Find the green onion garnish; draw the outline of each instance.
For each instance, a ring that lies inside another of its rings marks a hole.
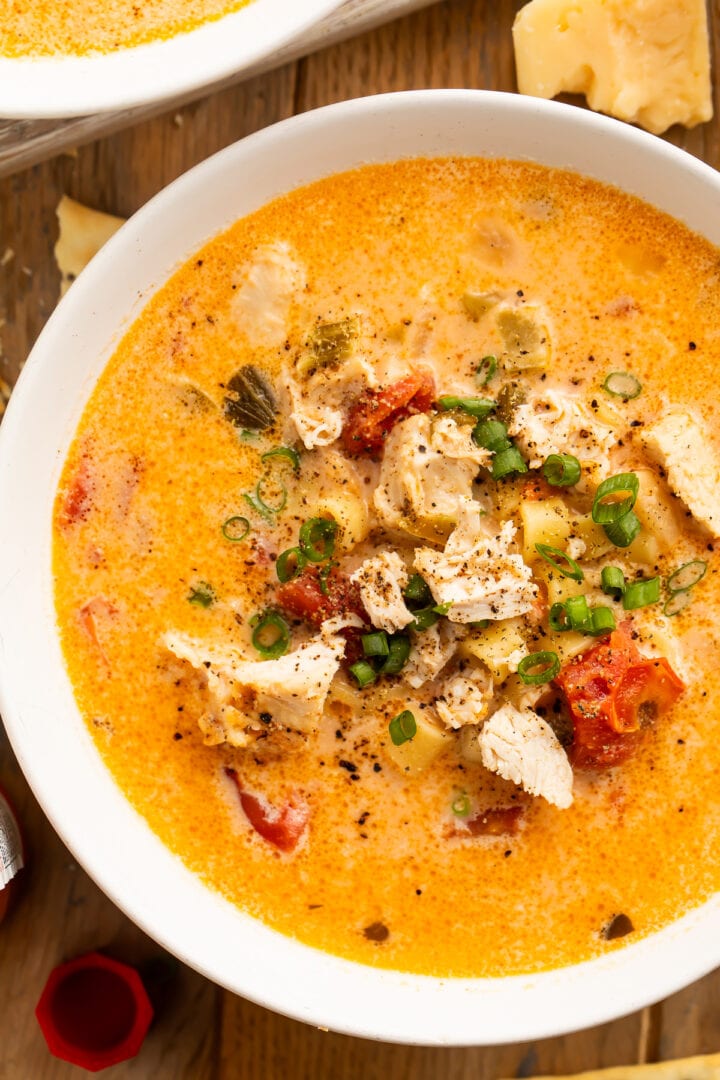
[[[498,363],[497,358],[493,355],[486,355],[480,362],[476,370],[476,378],[481,386],[485,386],[491,381],[497,370]]]
[[[381,674],[390,675],[394,675],[399,673],[405,665],[408,659],[410,651],[410,641],[408,637],[399,633],[388,638],[389,649],[389,653],[379,670]]]
[[[621,473],[606,479],[598,487],[592,507],[592,520],[600,525],[615,524],[631,511],[635,504],[639,490],[639,481],[637,475],[633,473]],[[621,499],[613,498],[619,494],[626,496]]]
[[[255,615],[250,621],[250,625],[254,628],[251,639],[254,648],[266,659],[275,659],[287,653],[290,641],[290,629],[286,621],[278,613],[271,611],[267,611],[264,613]]]
[[[276,517],[274,512],[262,502],[258,499],[255,493],[243,493],[242,498],[252,509],[256,513],[266,521],[270,526],[274,525],[276,521]]]
[[[276,563],[276,573],[281,584],[293,580],[301,574],[307,563],[307,559],[299,547],[293,547],[282,552],[278,557]]]
[[[321,592],[324,596],[329,596],[329,577],[332,569],[338,565],[335,561],[328,561],[321,568],[318,575],[318,579]]]
[[[228,518],[223,524],[221,529],[223,537],[231,542],[236,543],[240,542],[246,538],[249,533],[251,528],[249,520],[243,516],[235,515]]]
[[[309,561],[316,563],[320,563],[331,557],[334,551],[336,538],[339,528],[335,520],[328,518],[317,517],[309,520],[301,526],[299,534],[299,545],[302,552]]]
[[[410,625],[413,630],[420,632],[425,631],[437,623],[440,618],[433,605],[413,611],[415,621]]]
[[[399,746],[412,739],[415,735],[417,731],[417,726],[415,718],[412,712],[408,710],[404,710],[395,717],[390,723],[388,728],[391,740],[395,746]]]
[[[432,602],[432,594],[424,578],[420,575],[416,573],[411,575],[403,594],[404,599],[410,604],[416,604],[422,606],[426,606]]]
[[[674,593],[666,602],[663,608],[663,612],[666,616],[671,617],[678,615],[682,611],[689,605],[692,599],[692,593],[688,590]]]
[[[300,458],[298,452],[291,447],[283,446],[278,446],[266,452],[261,455],[261,460],[264,461],[275,458],[280,458],[287,459],[291,464],[295,472],[298,472],[300,467]]]
[[[568,598],[565,602],[565,612],[570,625],[573,630],[586,633],[591,632],[593,627],[591,611],[586,597],[583,595]]]
[[[683,592],[691,588],[703,578],[707,570],[707,561],[697,559],[688,562],[682,565],[671,574],[667,581],[667,588],[670,593],[676,593]]]
[[[627,583],[623,597],[623,610],[633,610],[656,603],[660,597],[660,577],[653,578]]]
[[[455,396],[447,395],[438,398],[438,406],[443,411],[459,409],[478,419],[483,419],[498,406],[495,400],[475,397],[463,398]]]
[[[551,651],[541,651],[529,654],[522,659],[518,665],[517,672],[524,683],[528,685],[539,685],[550,681],[560,672],[560,661],[558,655]]]
[[[272,505],[267,502],[263,495],[264,488],[270,478],[266,475],[259,480],[256,487],[255,494],[258,503],[264,510],[273,514],[277,514],[281,512],[286,505],[288,496],[287,489],[281,481],[279,484],[280,492],[279,497],[279,501],[276,505]]]
[[[506,425],[497,419],[486,419],[479,422],[473,429],[473,439],[476,444],[494,453],[508,448],[512,445],[508,437]]]
[[[634,512],[631,510],[618,521],[614,523],[603,525],[603,528],[609,540],[617,547],[625,548],[629,546],[641,531],[641,524]]]
[[[625,591],[626,583],[624,574],[621,568],[616,566],[604,566],[601,572],[601,590],[615,600],[619,600]]]
[[[473,621],[468,624],[470,629],[483,630],[488,628],[490,624],[491,619],[482,619],[480,620]]]
[[[630,373],[617,371],[609,374],[603,384],[603,389],[612,396],[620,397],[625,401],[631,400],[638,397],[642,390],[642,386],[638,379]]]
[[[376,678],[376,673],[372,666],[365,660],[360,660],[350,665],[349,670],[357,680],[359,688],[362,689],[374,682]]]
[[[575,456],[568,454],[551,454],[546,459],[542,467],[543,476],[551,486],[565,487],[576,485],[581,476],[581,466],[579,461]]]
[[[563,632],[571,630],[572,628],[567,616],[565,604],[561,602],[556,602],[551,607],[549,613],[549,624],[551,629],[556,632]]]
[[[209,584],[205,582],[200,582],[191,589],[187,597],[188,602],[196,606],[204,608],[209,608],[213,603],[215,599],[215,593],[213,587]]]
[[[517,473],[524,473],[528,471],[527,466],[517,448],[512,444],[511,446],[495,454],[492,464],[492,479],[499,480],[507,476]]]
[[[451,804],[451,809],[453,814],[459,817],[466,817],[469,815],[471,807],[470,800],[468,796],[464,791],[455,798]]]
[[[616,622],[614,614],[611,608],[603,605],[599,605],[591,608],[591,613],[592,629],[585,631],[593,636],[601,636],[610,633],[616,629]]]
[[[563,551],[550,545],[539,543],[535,543],[535,549],[550,566],[563,576],[571,578],[578,582],[582,582],[584,578],[584,574],[578,563]],[[557,562],[558,559],[566,564],[562,565]]]
[[[364,655],[370,657],[378,656],[381,657],[388,657],[390,650],[387,635],[385,631],[374,631],[374,632],[362,635],[361,639]]]

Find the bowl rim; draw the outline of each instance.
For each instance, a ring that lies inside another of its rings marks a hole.
[[[65,453],[86,400],[117,339],[159,285],[204,242],[242,215],[231,209],[250,201],[245,214],[286,190],[365,161],[384,161],[495,147],[495,154],[573,168],[607,182],[618,169],[636,178],[618,185],[631,192],[635,182],[656,205],[681,207],[676,215],[720,245],[720,215],[707,214],[708,203],[720,204],[720,177],[709,167],[655,137],[571,106],[485,90],[410,91],[348,101],[288,119],[232,145],[183,175],[132,217],[85,270],[49,319],[19,379],[0,430],[0,548],[5,553],[0,572],[0,706],[15,753],[35,795],[61,837],[95,881],[144,931],[189,965],[228,989],[274,1010],[321,1027],[363,1037],[424,1045],[488,1045],[546,1037],[602,1023],[661,999],[710,971],[720,962],[720,894],[658,932],[597,959],[551,971],[493,979],[434,978],[363,966],[322,952],[272,930],[213,893],[160,842],[115,785],[78,714],[54,629],[50,544],[52,498]],[[108,850],[107,825],[112,827],[112,850]],[[195,213],[182,215],[189,199]],[[44,678],[33,678],[38,662]]]
[[[0,57],[0,116],[12,119],[59,119],[133,108],[167,100],[207,87],[260,62],[340,6],[345,0],[253,0],[245,7],[170,38],[122,48],[112,52],[82,55]]]

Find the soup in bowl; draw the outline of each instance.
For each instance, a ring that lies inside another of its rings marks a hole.
[[[167,0],[150,4],[125,1],[84,0],[69,6],[56,0],[39,3],[23,0],[11,5],[0,28],[0,116],[30,118],[67,117],[129,108],[188,94],[257,64],[337,7],[340,0],[310,0],[299,5],[291,0],[194,0],[190,3]]]
[[[490,1043],[542,1036],[605,1020],[669,992],[710,968],[717,907],[714,680],[718,447],[714,446],[713,377],[718,255],[706,223],[719,183],[711,171],[653,138],[563,106],[475,92],[430,92],[351,102],[276,126],[222,153],[177,182],[133,219],[74,286],[48,326],[23,374],[1,432],[0,490],[6,559],[1,603],[3,712],[24,770],[56,827],[92,875],[136,921],[178,955],[231,989],[298,1017],[359,1035],[431,1043]],[[100,315],[94,297],[112,295]]]

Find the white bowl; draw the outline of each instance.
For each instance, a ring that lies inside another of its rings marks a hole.
[[[249,67],[275,51],[340,5],[341,0],[254,0],[245,8],[170,39],[118,50],[112,53],[83,56],[0,58],[0,116],[12,118],[59,118],[122,109],[171,98],[213,83]]]
[[[51,567],[51,511],[62,462],[90,392],[121,333],[157,287],[206,240],[285,190],[360,163],[435,154],[497,155],[571,168],[636,193],[720,244],[720,178],[711,169],[664,142],[626,126],[568,106],[526,98],[473,91],[428,91],[368,98],[336,105],[278,124],[223,151],[175,182],[131,219],[79,278],[50,320],[22,374],[0,432],[0,702],[11,741],[34,792],[63,840],[107,894],[145,931],[186,962],[229,989],[286,1014],[339,1031],[386,1040],[434,1044],[489,1044],[543,1037],[607,1021],[672,993],[720,964],[720,904],[716,898],[663,931],[596,960],[538,975],[476,980],[419,977],[365,967],[309,948],[260,924],[211,891],[165,848],[124,798],[100,758],[75,705],[56,634]]]

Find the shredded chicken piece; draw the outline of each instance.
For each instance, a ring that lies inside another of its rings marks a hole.
[[[493,694],[493,681],[488,671],[475,673],[475,678],[471,679],[463,674],[456,675],[447,680],[434,702],[435,710],[442,721],[449,727],[457,729],[467,725],[478,725],[484,720],[488,713]]]
[[[417,689],[437,676],[448,662],[454,653],[457,645],[457,635],[454,628],[445,621],[433,626],[415,636],[408,660],[402,671],[403,678],[412,688]]]
[[[592,461],[605,467],[609,464],[608,453],[618,438],[612,428],[602,423],[584,403],[556,390],[545,389],[531,396],[527,403],[516,406],[508,432],[513,437],[531,469],[540,467],[548,455],[556,453],[573,453],[582,461]]]
[[[707,528],[715,537],[720,536],[720,464],[705,433],[695,417],[687,412],[675,410],[665,414],[662,419],[645,427],[640,438],[649,457],[660,464],[666,471],[669,486],[688,508],[695,519]]]
[[[363,604],[373,626],[391,633],[395,633],[411,623],[414,617],[405,604],[402,592],[408,581],[408,572],[400,555],[393,551],[386,551],[365,560],[359,568],[351,575],[351,580],[358,583]]]
[[[562,810],[572,805],[573,771],[566,754],[550,726],[530,709],[519,710],[506,703],[486,721],[479,735],[479,744],[483,763],[489,770],[522,787],[530,794],[541,796]]]
[[[293,299],[301,293],[305,285],[305,268],[294,258],[290,244],[282,241],[260,247],[253,262],[245,272],[234,294],[232,305],[233,315],[252,347],[264,345],[279,346],[284,342],[288,330],[287,321]]]
[[[531,609],[537,595],[537,587],[532,580],[532,572],[520,555],[509,551],[517,530],[511,521],[506,522],[495,536],[485,534],[481,521],[481,509],[477,503],[469,502],[461,506],[457,526],[449,538],[443,552],[428,548],[416,549],[414,564],[429,586],[436,603],[451,605],[446,615],[452,622],[465,623],[486,619],[501,620],[526,613]]]

